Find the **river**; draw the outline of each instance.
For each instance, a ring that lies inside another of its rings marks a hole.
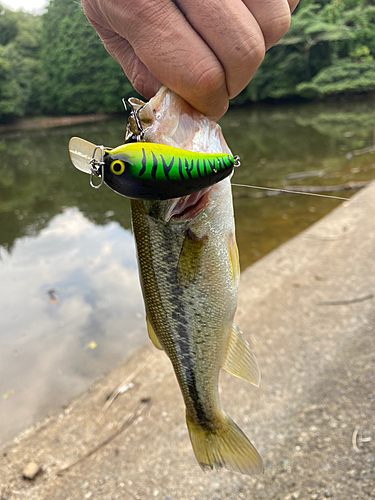
[[[125,118],[118,117],[104,123],[0,134],[0,445],[80,392],[147,341],[143,306],[138,278],[134,242],[131,231],[129,201],[104,187],[95,192],[89,185],[88,176],[75,170],[70,162],[67,147],[70,136],[79,136],[96,143],[115,147],[123,142]],[[375,145],[375,106],[373,102],[346,103],[267,106],[230,110],[221,121],[224,134],[233,152],[241,156],[242,166],[236,170],[232,182],[270,187],[337,185],[374,179],[375,156],[369,152],[352,156],[354,152]],[[252,198],[242,197],[245,193],[258,196],[262,191],[234,186],[236,224],[241,266],[245,268],[337,206],[338,200],[297,195]],[[348,198],[354,191],[333,193]]]

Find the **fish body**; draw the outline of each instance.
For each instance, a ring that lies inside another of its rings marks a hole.
[[[223,467],[247,474],[263,471],[261,458],[245,435],[221,408],[218,391],[218,376],[221,368],[256,385],[259,385],[259,372],[256,360],[233,320],[236,308],[239,277],[239,265],[235,234],[230,178],[226,178],[208,189],[182,198],[162,201],[131,200],[133,229],[136,241],[141,283],[144,297],[149,335],[156,347],[165,351],[172,363],[186,405],[186,419],[190,437],[197,460],[204,470]],[[163,88],[139,113],[139,118],[150,116],[157,118],[145,120],[145,140],[176,146],[178,138],[179,146],[206,152],[230,154],[218,126],[201,115],[168,89]]]

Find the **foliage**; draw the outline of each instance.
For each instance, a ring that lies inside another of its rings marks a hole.
[[[245,92],[247,97],[253,101],[296,97],[313,98],[323,98],[331,95],[368,92],[374,90],[375,83],[375,8],[370,0],[301,0],[299,6],[292,18],[291,28],[287,34],[266,56],[265,60]]]
[[[11,117],[18,114],[23,114],[20,110],[20,106],[22,99],[22,94],[20,86],[16,80],[12,76],[12,70],[8,54],[4,47],[0,47],[0,121],[6,121]]]
[[[332,95],[355,93],[363,93],[371,91],[375,91],[375,65],[372,59],[354,62],[349,59],[339,59],[331,66],[320,71],[310,82],[306,82],[299,84],[296,88],[299,95],[309,98],[318,97],[324,97]]]
[[[39,17],[22,12],[15,13],[0,7],[0,121],[7,121],[16,116],[22,116],[29,111],[38,108],[39,81],[38,81],[41,64],[39,56],[40,36],[41,21]]]
[[[129,96],[132,92],[132,87],[125,77],[121,68],[106,52],[96,33],[89,24],[81,7],[72,0],[52,0],[43,19],[42,50],[42,60],[46,75],[42,103],[43,111],[50,114],[77,114],[101,111],[112,112],[117,112],[122,110],[121,97]]]
[[[0,4],[0,45],[5,46],[15,38],[18,32],[17,20],[15,13],[7,9],[4,9]]]

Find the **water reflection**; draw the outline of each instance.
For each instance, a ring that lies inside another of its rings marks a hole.
[[[14,242],[11,253],[3,249],[1,253],[0,282],[0,312],[1,324],[0,347],[0,396],[8,393],[9,397],[0,399],[0,442],[6,440],[12,435],[83,389],[95,378],[112,367],[137,347],[143,344],[146,336],[143,315],[143,308],[136,264],[134,243],[130,230],[124,230],[117,222],[110,222],[104,226],[96,225],[90,221],[76,208],[70,208],[55,217],[38,235],[25,237]]]
[[[0,443],[79,392],[146,340],[141,297],[136,269],[134,243],[130,230],[130,208],[129,201],[104,187],[97,191],[89,187],[88,176],[76,170],[70,163],[67,147],[70,136],[81,136],[92,142],[114,146],[122,144],[124,136],[124,119],[117,118],[108,122],[41,131],[32,131],[0,136]],[[291,184],[329,185],[373,179],[374,155],[367,154],[347,159],[348,152],[373,145],[374,102],[363,103],[255,108],[231,110],[220,123],[233,153],[241,155],[243,165],[235,172],[234,183],[281,187]],[[235,198],[236,223],[241,263],[243,269],[312,223],[337,205],[337,201],[293,195],[275,198]],[[308,176],[290,180],[288,174],[307,171]],[[242,193],[245,188],[234,188],[234,194]],[[90,349],[89,342],[98,344],[95,349]]]
[[[373,180],[375,169],[374,155],[370,154],[347,158],[349,152],[375,144],[375,101],[354,103],[312,104],[301,106],[273,106],[257,108],[251,111],[235,110],[228,114],[222,122],[223,131],[233,151],[241,156],[242,167],[237,169],[233,179],[235,183],[284,188],[290,185],[298,186],[307,185],[321,186],[340,185],[353,181]],[[338,205],[339,201],[296,195],[288,195],[284,197],[252,199],[235,199],[234,203],[241,267],[245,268],[264,255],[297,234]],[[234,196],[245,192],[252,195],[263,193],[238,187],[233,187]],[[289,175],[297,172],[309,174],[296,179],[288,179]],[[349,197],[353,192],[333,193]]]

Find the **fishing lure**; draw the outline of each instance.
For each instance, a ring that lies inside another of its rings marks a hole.
[[[145,142],[129,142],[113,149],[98,146],[74,136],[70,141],[69,146],[70,157],[74,166],[80,170],[90,174],[90,184],[97,189],[104,183],[116,192],[126,197],[147,200],[163,200],[185,196],[209,187],[230,175],[235,167],[240,166],[239,157],[220,153],[209,154],[199,153],[164,145]],[[100,184],[94,186],[93,177],[101,177]]]

